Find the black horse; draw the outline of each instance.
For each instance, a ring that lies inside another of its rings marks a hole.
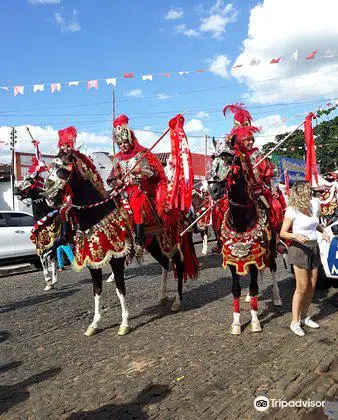
[[[44,179],[37,173],[26,175],[21,183],[16,186],[13,193],[21,200],[30,199],[32,207],[34,220],[39,223],[33,229],[34,235],[34,239],[43,270],[44,278],[46,283],[44,290],[48,291],[55,287],[57,283],[57,265],[55,247],[55,242],[58,238],[61,226],[60,220],[58,216],[58,212],[54,211],[47,203],[46,197],[42,196]]]
[[[257,315],[258,307],[257,296],[259,291],[257,282],[258,272],[268,264],[272,272],[276,273],[276,264],[274,256],[274,240],[268,220],[266,212],[253,196],[248,180],[248,172],[250,168],[245,153],[238,153],[232,148],[226,145],[214,158],[209,185],[209,190],[214,200],[219,200],[218,204],[226,207],[220,233],[223,251],[223,268],[229,266],[232,276],[232,288],[234,308],[233,321],[230,332],[237,335],[241,333],[240,318],[240,297],[241,293],[240,276],[250,273],[250,295],[252,320],[251,325],[251,331],[256,332],[262,331]],[[274,275],[274,291],[276,302],[279,297],[277,282]]]
[[[63,219],[67,218],[74,231],[74,255],[73,268],[78,271],[88,265],[92,278],[95,307],[94,319],[87,329],[84,335],[91,336],[97,332],[100,318],[100,297],[102,290],[102,267],[106,264],[110,263],[113,272],[117,294],[120,300],[122,311],[122,322],[117,334],[124,335],[131,331],[128,322],[128,312],[125,298],[126,292],[124,275],[126,259],[132,254],[132,237],[123,216],[123,210],[118,208],[117,203],[113,196],[107,196],[102,178],[89,158],[78,151],[72,150],[64,152],[61,150],[58,157],[52,162],[51,173],[45,183],[45,195],[52,206],[59,207]],[[163,274],[161,288],[161,304],[167,303],[167,275],[169,267],[169,257],[163,253],[157,237],[153,236],[146,241],[146,249],[161,265]],[[171,257],[177,277],[177,294],[172,307],[172,311],[179,311],[182,298],[182,292],[184,276],[184,264],[181,252],[174,248]],[[64,201],[68,191],[70,191],[72,204],[68,206]],[[97,262],[93,259],[94,254],[98,256]],[[116,232],[120,233],[119,238]]]

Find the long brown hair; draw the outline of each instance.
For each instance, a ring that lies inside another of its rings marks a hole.
[[[294,208],[294,209],[306,214],[312,213],[311,205],[312,191],[310,184],[306,181],[296,181],[291,189],[289,201],[289,206]]]

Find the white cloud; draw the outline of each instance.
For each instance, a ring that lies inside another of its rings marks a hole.
[[[181,8],[171,8],[167,13],[164,18],[167,20],[175,20],[183,18],[184,14],[183,9]]]
[[[142,92],[142,90],[140,89],[135,89],[133,90],[132,90],[124,94],[125,96],[130,97],[137,98],[141,98],[143,97]]]
[[[72,18],[70,19],[66,19],[63,13],[64,12],[55,12],[54,14],[54,18],[57,25],[61,27],[61,32],[65,33],[66,32],[76,32],[81,31],[81,27],[78,20],[78,14],[76,9],[74,9],[72,14]]]
[[[209,117],[209,113],[208,113],[204,111],[199,111],[196,115],[197,118],[207,118]]]
[[[209,130],[205,128],[201,120],[192,118],[189,122],[186,123],[185,128],[186,133],[193,134],[201,133],[205,133]]]
[[[258,119],[253,122],[253,126],[254,125],[261,128],[261,132],[255,136],[255,146],[260,147],[269,142],[275,141],[275,137],[277,134],[281,134],[292,131],[297,128],[298,124],[292,125],[287,125],[287,124],[280,115],[272,115]]]
[[[215,38],[219,40],[222,39],[225,33],[227,25],[232,22],[235,22],[237,17],[237,13],[231,3],[225,5],[223,0],[217,0],[216,4],[210,9],[210,15],[207,17],[202,19],[200,27],[200,31],[204,32],[209,33]]]
[[[287,101],[304,100],[322,97],[336,96],[338,88],[337,65],[332,58],[325,59],[303,60],[313,50],[318,49],[317,56],[324,56],[329,48],[334,55],[338,54],[338,26],[336,22],[336,17],[338,13],[338,2],[334,0],[327,0],[321,3],[319,8],[317,0],[285,0],[281,2],[277,0],[265,0],[252,9],[250,15],[247,39],[244,40],[241,54],[237,57],[235,65],[243,63],[243,67],[232,70],[232,75],[242,82],[254,83],[248,85],[252,102],[273,103]],[[272,58],[283,57],[279,64],[262,64],[255,66],[245,65],[255,58],[264,63],[269,63]],[[298,49],[298,62],[289,59],[292,53]],[[260,83],[255,82],[268,79],[276,79]]]
[[[158,93],[157,95],[158,99],[164,100],[170,98],[170,95],[162,93]]]
[[[175,32],[178,33],[183,34],[188,37],[193,38],[193,37],[197,37],[199,36],[199,32],[197,30],[193,29],[187,29],[186,24],[180,24],[175,27]]]
[[[230,64],[230,59],[225,55],[216,55],[211,61],[209,68],[209,71],[213,73],[214,74],[218,75],[223,78],[229,78],[230,74],[229,76],[228,68]]]
[[[61,2],[61,0],[29,0],[29,3],[34,5],[38,5],[55,4],[60,4]]]

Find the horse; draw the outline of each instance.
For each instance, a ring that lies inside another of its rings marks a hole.
[[[258,308],[257,298],[259,290],[257,281],[258,273],[269,263],[272,273],[276,272],[276,264],[274,250],[274,241],[266,210],[253,199],[251,188],[247,180],[248,174],[248,162],[243,153],[237,153],[226,144],[214,157],[212,166],[211,177],[209,181],[209,190],[212,197],[222,209],[224,215],[219,234],[222,241],[223,267],[229,266],[232,276],[232,289],[234,309],[233,322],[230,329],[230,333],[236,335],[241,334],[240,315],[240,303],[239,299],[241,294],[240,275],[250,274],[250,283],[249,287],[252,319],[250,327],[252,332],[261,332],[262,328],[257,316]],[[273,276],[274,282],[273,290],[276,295],[276,303],[278,303],[279,291],[275,276]]]
[[[90,336],[98,332],[98,323],[101,319],[100,310],[100,298],[102,291],[102,267],[109,263],[111,266],[116,287],[116,292],[120,302],[122,311],[122,320],[117,335],[127,335],[130,331],[128,320],[129,315],[126,300],[126,291],[124,275],[125,265],[133,254],[133,243],[131,230],[128,224],[128,218],[123,207],[119,207],[115,196],[106,192],[102,178],[89,157],[72,148],[69,152],[60,151],[58,156],[54,159],[50,168],[51,175],[45,181],[45,195],[51,205],[59,208],[62,219],[70,223],[73,230],[74,260],[72,264],[74,270],[79,271],[88,266],[92,279],[95,308],[93,320],[86,330],[85,335]],[[167,304],[167,280],[170,257],[172,261],[174,272],[177,276],[177,292],[172,307],[172,311],[176,312],[180,310],[181,301],[183,297],[183,280],[185,280],[185,265],[182,257],[189,246],[193,249],[192,237],[186,237],[186,241],[181,250],[170,245],[166,255],[163,250],[166,246],[167,235],[162,232],[164,241],[160,242],[157,236],[147,236],[145,248],[162,267],[161,298],[161,304]],[[71,196],[71,203],[64,199]]]
[[[35,243],[38,255],[39,255],[43,271],[45,282],[45,286],[44,290],[48,291],[54,288],[57,284],[57,264],[56,253],[54,249],[55,242],[60,232],[61,224],[58,212],[52,209],[47,203],[46,198],[42,196],[43,188],[43,178],[38,174],[27,174],[22,181],[14,188],[14,193],[21,200],[30,199],[33,213],[33,217],[36,222],[32,232],[31,240]]]

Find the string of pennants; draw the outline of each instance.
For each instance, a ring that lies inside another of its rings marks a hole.
[[[39,83],[26,85],[0,86],[0,90],[10,92],[12,89],[14,96],[23,95],[27,88],[32,88],[34,93],[38,92],[42,92],[49,88],[52,94],[56,92],[60,92],[62,86],[77,87],[81,84],[85,84],[88,90],[93,89],[97,90],[102,82],[107,86],[116,86],[119,79],[124,79],[139,78],[145,81],[152,81],[154,77],[164,77],[169,78],[173,76],[184,76],[196,73],[211,73],[225,68],[224,66],[210,70],[211,69],[200,69],[189,71],[180,71],[150,74],[137,75],[132,72],[123,73],[123,75],[119,77],[119,76],[99,79],[83,80],[79,80],[64,82],[51,82],[43,84]],[[327,50],[324,56],[317,56],[318,49],[314,50],[304,58],[298,58],[298,50],[292,53],[290,57],[286,58],[281,56],[270,60],[266,62],[262,62],[260,59],[254,58],[247,64],[237,64],[231,68],[235,69],[247,66],[254,66],[264,64],[278,64],[284,61],[288,61],[292,60],[297,62],[302,61],[325,58],[331,58],[335,57],[331,50]]]

